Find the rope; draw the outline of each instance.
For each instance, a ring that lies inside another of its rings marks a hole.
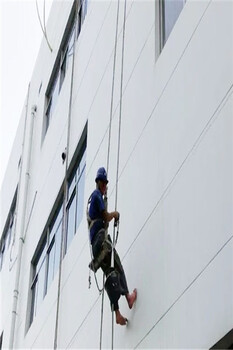
[[[113,111],[113,101],[115,82],[115,78],[116,64],[116,60],[117,42],[118,29],[119,21],[119,7],[120,1],[118,0],[117,9],[116,27],[115,36],[114,52],[113,67],[112,83],[111,96],[110,116],[109,130],[108,143],[107,165],[107,174],[109,169],[110,150],[111,132],[112,127]]]
[[[103,289],[102,293],[101,308],[101,313],[100,328],[100,342],[99,347],[100,345],[100,350],[102,349],[102,341],[103,325],[103,315],[104,299],[104,292],[105,276],[103,272]]]
[[[115,206],[115,210],[117,209],[118,195],[118,186],[119,172],[120,154],[121,134],[121,130],[122,108],[123,86],[124,60],[125,40],[125,36],[126,14],[126,8],[127,0],[125,0],[124,3],[124,11],[123,26],[122,43],[122,47],[121,68],[121,75],[120,82],[121,80],[120,91],[120,101],[119,114],[118,135],[118,143],[117,156],[116,185]],[[112,249],[111,266],[114,267],[114,250],[116,243],[116,227],[117,229],[117,238],[118,236],[118,230],[119,222],[116,224],[115,222],[113,229],[113,240]],[[114,310],[112,310],[112,350],[114,346]]]
[[[117,160],[116,187],[115,208],[115,211],[117,207],[118,191],[119,164],[120,156],[121,125],[122,109],[123,82],[123,76],[124,54],[125,33],[126,13],[126,0],[125,0],[124,5],[123,33],[122,46],[121,74],[120,97],[119,125],[118,130],[118,137]],[[111,139],[112,126],[113,112],[113,102],[115,83],[116,62],[117,42],[118,31],[119,21],[119,16],[120,0],[118,0],[117,6],[116,25],[115,35],[114,50],[113,67],[112,80],[111,97],[110,114],[109,129],[108,142],[107,165],[107,174],[109,170],[110,151]],[[99,287],[95,272],[94,273],[97,288],[101,294],[102,292],[101,310],[100,333],[100,339],[99,348],[102,349],[103,320],[104,293],[105,276],[103,273],[103,287],[101,290]],[[115,230],[117,226],[117,237],[118,235],[118,224],[114,223],[113,236],[112,252],[111,261],[111,267],[114,267],[114,251],[116,240]],[[113,350],[114,338],[114,311],[112,308],[112,348]],[[90,245],[90,249],[92,259],[93,257],[92,250]],[[107,195],[105,199],[107,203]],[[90,282],[90,275],[89,277],[89,284]],[[106,205],[106,211],[107,209],[107,204]]]
[[[112,128],[113,108],[113,102],[115,83],[116,62],[117,42],[118,31],[119,21],[119,14],[120,0],[118,0],[117,6],[116,25],[115,35],[114,48],[113,68],[112,77],[111,99],[110,112],[109,132],[108,139],[108,143],[107,164],[107,174],[109,170],[110,151],[111,135]],[[103,317],[104,297],[104,292],[105,276],[103,272],[103,287],[102,292],[101,311],[100,332],[100,349],[102,349],[102,345],[103,325]],[[106,195],[106,211],[107,209],[107,193]]]

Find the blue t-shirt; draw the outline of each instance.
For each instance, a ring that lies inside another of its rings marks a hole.
[[[91,200],[89,208],[89,215],[92,220],[94,220],[98,219],[99,220],[95,222],[90,231],[90,237],[92,243],[92,241],[94,236],[99,230],[104,228],[105,227],[105,223],[103,219],[103,211],[105,210],[105,206],[102,194],[101,193],[97,188],[92,194],[91,196]]]

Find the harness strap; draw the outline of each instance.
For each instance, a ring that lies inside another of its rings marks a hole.
[[[91,202],[91,200],[92,194],[89,198],[87,203],[86,214],[88,225],[89,232],[93,226],[97,221],[101,221],[102,220],[98,218],[96,219],[91,219],[90,215],[89,214],[89,206]]]

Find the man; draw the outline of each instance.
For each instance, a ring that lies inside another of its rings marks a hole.
[[[98,169],[95,181],[96,183],[96,189],[92,194],[89,200],[89,208],[87,213],[90,233],[90,238],[94,259],[91,263],[91,267],[95,272],[100,266],[107,277],[110,276],[111,268],[111,256],[112,252],[111,245],[111,239],[109,234],[107,238],[106,229],[109,222],[114,218],[116,223],[119,219],[119,212],[115,211],[109,213],[106,209],[103,197],[106,193],[108,180],[106,171],[103,167]],[[119,277],[119,287],[120,293],[116,299],[114,296],[115,292],[113,291],[108,292],[112,308],[114,309],[116,318],[116,323],[122,325],[127,325],[127,319],[120,314],[118,300],[120,295],[125,295],[129,308],[132,308],[137,296],[137,292],[136,288],[130,295],[128,289],[125,275],[119,256],[114,248],[114,269]]]

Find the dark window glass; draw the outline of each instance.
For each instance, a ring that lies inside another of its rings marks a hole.
[[[68,212],[67,219],[68,220],[67,227],[67,249],[75,233],[75,222],[76,214],[75,216],[76,210],[76,190],[75,190],[73,195],[71,198],[68,208]]]
[[[41,267],[38,274],[37,285],[36,301],[35,314],[36,314],[38,308],[44,298],[45,294],[45,273],[46,263],[45,258],[42,263]]]
[[[1,271],[3,264],[4,260],[4,256],[9,247],[12,240],[13,233],[15,228],[15,221],[16,209],[17,193],[17,189],[11,206],[11,207],[10,211],[8,215],[7,221],[5,226],[0,245],[0,271]]]
[[[67,67],[70,64],[71,58],[74,52],[74,41],[75,31],[75,27],[74,25],[71,31],[68,43],[67,54]]]
[[[48,266],[47,279],[47,291],[49,287],[54,278],[59,266],[60,256],[61,243],[62,231],[62,225],[63,207],[61,202],[60,204],[53,219],[48,231],[49,237],[48,241],[49,245],[47,251],[47,262]]]
[[[52,282],[59,267],[61,246],[62,227],[63,209],[61,201],[51,221],[51,223],[46,230],[46,234],[39,251],[37,255],[34,259],[35,263],[33,264],[34,274],[32,283],[31,288],[31,307],[30,324],[32,323],[33,319],[36,315],[39,306],[47,292]]]
[[[0,350],[2,349],[3,337],[3,331],[0,337]]]
[[[47,105],[45,115],[46,119],[45,132],[46,132],[49,126],[51,119],[51,117],[54,112],[58,97],[59,93],[59,71],[57,71],[54,77],[50,91],[48,92],[46,97],[47,103]]]
[[[61,251],[61,247],[62,229],[62,222],[61,222],[58,228],[56,233],[55,248],[54,266],[54,275],[56,274],[59,268],[60,258]]]
[[[83,217],[84,205],[84,197],[85,177],[86,155],[86,149],[83,149],[81,154],[82,154],[81,158],[78,163],[76,167],[75,167],[69,180],[68,194],[67,217],[67,232],[66,245],[66,249],[68,248],[71,241],[76,232]]]
[[[78,195],[77,212],[77,228],[78,228],[83,216],[84,202],[84,195],[85,177],[85,168],[84,168],[80,176],[78,183]]]
[[[162,0],[162,4],[163,28],[163,37],[164,45],[167,40],[179,16],[182,10],[186,0]]]
[[[52,78],[50,80],[49,86],[46,93],[46,100],[44,128],[44,137],[51,122],[51,118],[54,112],[57,102],[66,74],[69,63],[71,58],[73,54],[74,38],[74,21],[75,17],[73,15],[73,19],[68,31],[69,32],[65,34],[66,36],[65,44],[61,47],[58,53],[54,69],[53,70]]]
[[[34,266],[34,275],[31,287],[32,297],[31,318],[31,323],[33,319],[36,316],[38,308],[44,297],[45,293],[45,287],[46,257],[46,248],[45,243],[46,243],[45,239],[42,246],[42,250],[40,251],[37,263]]]
[[[233,349],[233,329],[231,329],[225,336],[218,341],[215,345],[210,348],[210,350],[215,349]]]
[[[0,258],[0,270],[1,270],[3,265],[4,259],[5,245],[5,241],[4,239],[1,245]]]
[[[73,25],[69,33],[69,35],[67,39],[67,42],[64,47],[61,54],[61,58],[60,77],[60,86],[59,91],[61,90],[66,74],[68,67],[71,61],[71,58],[73,54],[74,50],[74,43],[75,27],[73,22]]]
[[[78,19],[78,26],[77,37],[78,37],[81,31],[82,25],[86,16],[88,8],[89,2],[89,0],[83,0],[81,3],[81,4],[78,11],[78,16],[77,21]]]
[[[51,243],[49,247],[48,253],[48,265],[47,282],[47,289],[48,289],[54,277],[54,271],[55,253],[55,235],[54,238]]]

